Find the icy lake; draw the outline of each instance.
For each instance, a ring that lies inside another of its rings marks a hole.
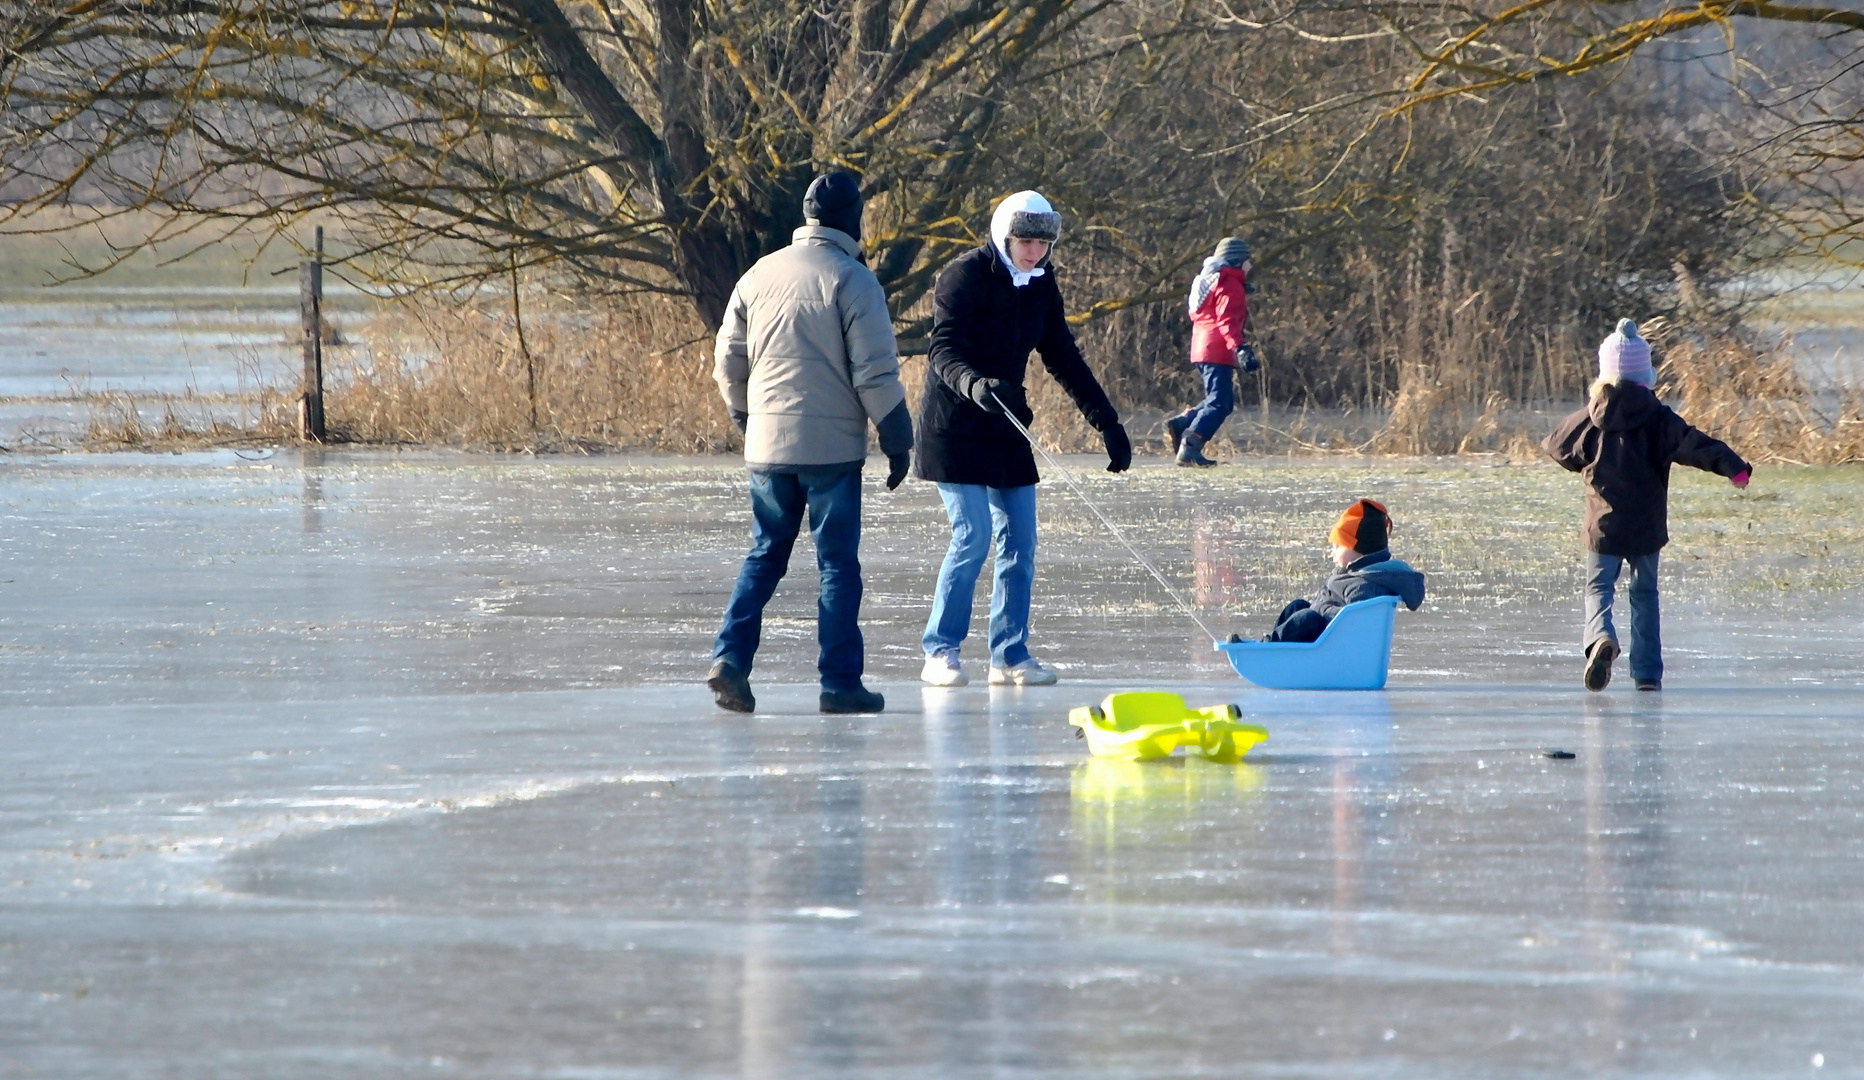
[[[0,468],[0,1077],[1448,1077],[1864,1075],[1864,681],[1859,470],[1762,470],[1747,494],[1679,470],[1665,570],[1666,691],[1578,688],[1578,482],[1550,467],[1438,461],[1252,462],[1191,476],[1150,459],[1125,478],[1069,464],[1220,632],[1257,632],[1283,598],[1310,592],[1325,570],[1324,528],[1350,498],[1372,494],[1393,507],[1396,549],[1431,579],[1425,610],[1400,616],[1391,688],[1378,693],[1270,693],[1243,684],[1060,484],[1044,485],[1034,650],[1064,674],[1057,688],[928,690],[911,681],[945,525],[929,485],[865,489],[868,679],[889,698],[879,717],[829,719],[814,712],[814,568],[806,540],[776,601],[755,678],[764,712],[718,714],[698,680],[749,527],[741,471],[727,460],[289,452],[3,457]],[[1272,735],[1243,765],[1091,761],[1064,721],[1068,708],[1133,688],[1174,689],[1196,704],[1232,701]]]

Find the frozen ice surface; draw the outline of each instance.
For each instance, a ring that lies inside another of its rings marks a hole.
[[[1667,692],[1578,690],[1573,557],[1532,553],[1569,542],[1578,491],[1526,469],[1504,479],[1524,507],[1545,496],[1569,515],[1500,520],[1499,561],[1462,560],[1425,506],[1467,496],[1481,475],[1392,465],[1277,467],[1197,481],[1160,467],[1090,484],[1225,629],[1247,629],[1320,573],[1309,533],[1371,477],[1390,472],[1407,555],[1434,576],[1426,612],[1401,617],[1392,690],[1350,694],[1259,692],[1236,680],[1057,487],[1045,490],[1036,647],[1065,677],[1056,689],[923,690],[909,681],[945,527],[926,486],[866,491],[869,677],[890,699],[880,717],[826,718],[813,711],[813,572],[803,543],[754,676],[763,712],[719,715],[696,680],[746,534],[742,473],[726,463],[292,453],[4,460],[0,481],[0,1077],[1464,1077],[1864,1075],[1864,740],[1856,592],[1727,592],[1728,565],[1694,566],[1683,538],[1666,573]],[[1068,707],[1141,686],[1236,703],[1273,733],[1244,766],[1089,761],[1063,721]]]

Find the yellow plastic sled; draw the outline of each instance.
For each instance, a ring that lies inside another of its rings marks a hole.
[[[1099,705],[1074,708],[1069,715],[1069,723],[1081,729],[1087,740],[1091,753],[1098,757],[1140,759],[1169,757],[1179,745],[1217,763],[1236,763],[1269,734],[1265,727],[1239,722],[1240,710],[1233,703],[1190,709],[1178,694],[1148,691],[1114,693]]]

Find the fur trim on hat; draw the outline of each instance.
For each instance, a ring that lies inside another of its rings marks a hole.
[[[1060,240],[1062,221],[1060,214],[1052,211],[1044,213],[1027,211],[1016,211],[1011,216],[1008,228],[1008,235],[1013,238],[1036,239],[1047,241],[1052,244]]]

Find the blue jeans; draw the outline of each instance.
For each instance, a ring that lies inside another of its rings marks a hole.
[[[818,606],[819,671],[823,690],[844,691],[861,687],[865,651],[857,619],[863,589],[858,558],[861,479],[859,470],[831,473],[777,473],[754,469],[750,471],[753,544],[742,565],[715,644],[712,658],[725,660],[748,675],[761,639],[762,612],[785,574],[806,508],[817,552],[821,583]]]
[[[1010,667],[1028,660],[1028,626],[1035,567],[1036,526],[1034,485],[1006,488],[941,483],[937,484],[952,527],[952,539],[937,580],[933,605],[922,642],[927,655],[959,647],[969,631],[976,583],[994,537],[996,553],[990,620],[989,644],[993,666]]]
[[[1199,371],[1205,386],[1205,399],[1182,414],[1182,418],[1189,421],[1188,430],[1207,440],[1213,437],[1234,409],[1235,393],[1232,367],[1218,364],[1197,363],[1193,365]]]
[[[1657,580],[1659,556],[1656,552],[1631,558],[1588,552],[1586,558],[1587,581],[1585,595],[1586,626],[1583,645],[1589,650],[1593,644],[1604,638],[1619,641],[1611,619],[1615,585],[1625,564],[1629,563],[1630,573],[1628,588],[1631,640],[1629,663],[1634,680],[1661,681],[1663,673],[1660,636],[1661,623]]]

